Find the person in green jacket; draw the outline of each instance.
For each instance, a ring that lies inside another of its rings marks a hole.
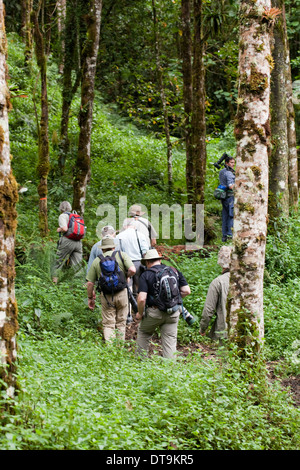
[[[204,336],[212,318],[215,316],[215,319],[209,332],[208,335],[214,341],[227,338],[226,307],[227,297],[229,289],[230,263],[232,247],[228,246],[222,246],[219,252],[218,259],[218,263],[223,269],[223,273],[212,281],[209,287],[200,323],[200,334]]]

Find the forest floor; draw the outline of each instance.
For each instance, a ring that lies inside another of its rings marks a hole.
[[[212,344],[211,346],[198,343],[191,343],[187,345],[181,345],[180,342],[177,346],[177,353],[186,357],[197,351],[206,359],[212,359],[217,357],[216,352],[217,346]],[[300,375],[296,376],[290,376],[280,380],[283,387],[290,391],[295,407],[300,407]],[[136,341],[137,336],[138,322],[134,321],[126,326],[126,340],[130,346],[130,341]],[[157,334],[154,334],[150,344],[149,357],[155,350],[157,354],[161,354],[161,342]],[[278,363],[268,362],[267,366],[269,373],[270,380],[276,380],[279,378],[274,373],[274,368]]]
[[[180,355],[186,357],[197,351],[201,353],[204,358],[209,359],[216,358],[216,353],[217,345],[212,344],[211,346],[198,343],[192,343],[185,345],[177,344],[177,350]],[[283,387],[289,390],[295,406],[300,408],[300,375],[280,379]],[[168,259],[168,255],[177,254],[184,251],[186,255],[187,253],[184,245],[177,245],[172,247],[156,246],[157,251],[164,256],[165,259]],[[136,341],[137,336],[138,322],[134,321],[126,326],[126,342],[127,340],[129,345],[131,341]],[[154,334],[150,346],[149,355],[153,354],[154,350],[161,355],[161,342],[157,334]],[[277,380],[278,378],[274,373],[274,368],[277,363],[270,362],[266,364],[269,371],[270,380]],[[203,256],[207,256],[208,251],[215,251],[219,247],[210,245],[211,246],[205,246],[198,251],[203,251]],[[192,255],[195,252],[191,252]]]

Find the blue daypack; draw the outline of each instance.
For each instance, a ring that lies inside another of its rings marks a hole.
[[[113,295],[115,292],[119,292],[125,288],[127,284],[125,276],[122,270],[121,270],[115,257],[117,252],[115,250],[111,256],[105,256],[101,253],[98,257],[100,260],[100,271],[101,271],[97,286],[97,290],[105,294],[109,294]]]
[[[222,185],[220,184],[214,191],[214,197],[219,200],[226,199],[227,195],[227,186]]]

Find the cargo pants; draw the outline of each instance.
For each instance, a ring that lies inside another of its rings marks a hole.
[[[112,295],[100,293],[100,299],[102,310],[102,321],[104,341],[108,341],[117,337],[121,339],[125,340],[126,322],[128,311],[128,299],[127,288],[115,293]]]
[[[69,258],[70,261],[70,266],[74,266],[82,261],[82,244],[81,240],[77,241],[69,239],[63,235],[59,240],[58,244],[57,255],[56,253],[57,259],[55,265],[55,270],[60,270]]]
[[[150,340],[156,328],[159,327],[161,332],[162,354],[164,358],[175,358],[177,342],[177,332],[178,322],[180,314],[180,309],[171,314],[161,311],[157,308],[153,307],[148,307],[142,320],[138,328],[137,341],[137,352],[142,355],[148,353]]]

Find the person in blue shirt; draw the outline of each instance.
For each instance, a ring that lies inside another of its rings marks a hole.
[[[219,175],[219,179],[220,185],[225,186],[227,193],[226,198],[221,200],[222,204],[222,241],[226,242],[227,240],[232,238],[232,234],[234,215],[234,192],[233,192],[235,180],[235,172],[234,168],[235,162],[234,158],[227,156],[225,159],[225,167],[220,171]]]
[[[95,258],[101,254],[102,254],[101,243],[102,245],[102,239],[94,244],[91,250],[88,262],[87,270],[87,274]],[[116,234],[116,230],[111,226],[110,225],[103,227],[101,231],[102,238],[107,237],[111,238],[115,238]]]

